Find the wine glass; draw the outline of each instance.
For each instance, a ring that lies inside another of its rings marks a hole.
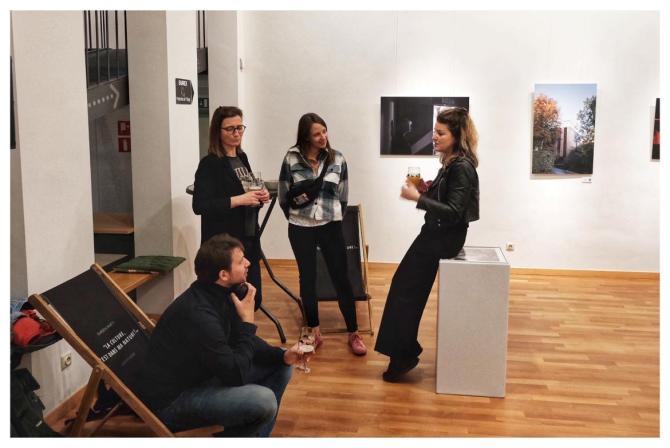
[[[310,354],[314,352],[314,348],[315,338],[312,333],[312,329],[308,327],[302,327],[301,330],[301,334],[298,346],[299,350],[303,352],[303,355],[300,363],[296,365],[297,369],[305,373],[309,373],[311,370],[307,365],[306,357]]]

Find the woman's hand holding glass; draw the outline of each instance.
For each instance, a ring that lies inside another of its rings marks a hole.
[[[262,191],[249,191],[241,195],[235,196],[232,198],[235,202],[230,205],[234,207],[239,206],[259,206],[262,202],[265,195]]]
[[[260,190],[258,190],[262,195],[263,196],[259,196],[259,200],[263,203],[267,203],[270,201],[271,197],[269,192],[261,181],[262,186]]]
[[[245,191],[253,191],[262,193],[262,195],[258,196],[260,203],[266,203],[270,201],[270,193],[266,188],[262,178],[260,172],[254,172],[249,176],[247,180],[247,184],[245,187]]]
[[[400,196],[405,199],[409,200],[416,201],[420,198],[421,194],[415,185],[411,181],[407,181],[401,188]]]

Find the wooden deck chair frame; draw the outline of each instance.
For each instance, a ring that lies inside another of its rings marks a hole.
[[[369,246],[366,241],[363,214],[363,208],[361,204],[348,206],[350,207],[354,207],[358,209],[358,223],[360,243],[360,248],[362,252],[362,277],[363,289],[365,296],[365,300],[367,304],[368,314],[368,321],[369,327],[366,329],[358,329],[359,333],[374,335],[374,330],[372,316],[371,297],[369,293],[369,288],[368,284],[369,280]],[[348,332],[346,328],[334,328],[330,329],[321,327],[321,332],[325,334],[344,333]]]
[[[87,436],[95,434],[111,417],[117,413],[123,403],[127,404],[149,427],[156,435],[168,437],[181,436],[190,436],[202,432],[213,433],[223,431],[223,426],[209,426],[176,433],[171,432],[145,404],[127,386],[76,333],[60,314],[49,302],[46,297],[40,294],[33,294],[27,299],[72,347],[93,369],[78,408],[77,415],[71,427],[68,435],[73,437],[84,436],[83,431],[89,411],[95,401],[100,380],[104,382],[109,387],[118,394],[122,401],[113,408],[103,419],[99,421]],[[120,305],[126,309],[149,334],[155,327],[154,323],[126,294],[97,263],[90,267],[100,278],[114,296]]]

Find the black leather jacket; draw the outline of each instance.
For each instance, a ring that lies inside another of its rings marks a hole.
[[[446,168],[440,169],[435,179],[426,193],[422,194],[417,203],[417,208],[426,210],[425,219],[426,226],[430,229],[445,231],[455,228],[466,228],[468,223],[479,219],[479,182],[477,172],[471,161],[465,157],[458,157]]]

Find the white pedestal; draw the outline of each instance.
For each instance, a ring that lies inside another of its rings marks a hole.
[[[505,397],[508,317],[509,265],[499,247],[465,247],[457,258],[440,260],[439,279],[436,378],[436,392],[447,394]]]

